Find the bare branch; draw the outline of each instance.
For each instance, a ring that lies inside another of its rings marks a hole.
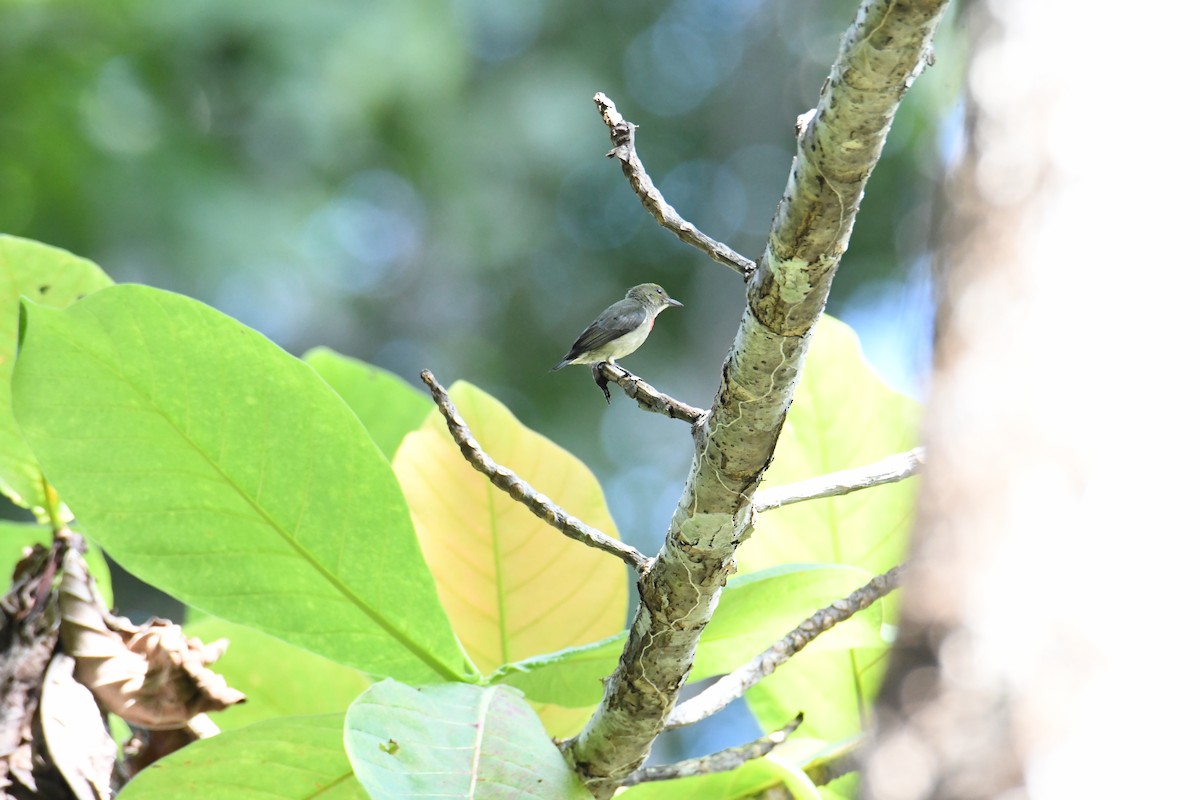
[[[485,453],[475,439],[444,388],[429,370],[422,370],[421,379],[428,386],[435,402],[446,422],[450,434],[470,465],[485,475],[497,487],[525,506],[538,517],[571,539],[619,557],[641,574],[648,569],[652,561],[633,547],[616,539],[570,515],[507,468],[499,465]]]
[[[750,760],[764,756],[786,740],[789,735],[799,727],[803,720],[803,714],[799,714],[784,727],[749,743],[729,748],[710,755],[681,761],[670,764],[647,767],[635,771],[624,780],[623,785],[630,786],[645,782],[677,779],[733,770]]]
[[[666,415],[670,418],[685,420],[694,425],[704,417],[705,411],[686,404],[660,392],[640,378],[623,368],[607,362],[602,362],[593,366],[604,380],[617,383],[627,395],[645,410]]]
[[[754,659],[736,670],[726,675],[704,691],[674,709],[666,723],[668,729],[689,725],[709,717],[727,706],[809,644],[817,636],[865,609],[897,588],[904,567],[898,566],[872,580],[849,595],[816,612],[777,642]]]
[[[815,477],[804,481],[759,491],[755,496],[754,506],[755,512],[763,512],[791,504],[817,499],[848,494],[863,489],[900,481],[918,473],[924,464],[925,452],[923,447],[918,447],[906,452],[895,454],[872,464]]]
[[[824,786],[845,775],[858,770],[861,756],[859,751],[864,740],[860,739],[838,754],[805,764],[804,771],[807,777],[817,786]]]
[[[637,155],[634,144],[636,125],[624,119],[610,99],[604,93],[597,93],[593,99],[610,133],[610,138],[614,146],[607,155],[620,161],[622,170],[643,205],[660,225],[676,235],[681,240],[703,251],[714,260],[732,269],[746,281],[755,269],[755,263],[726,245],[706,235],[685,219],[668,203],[653,183]]]

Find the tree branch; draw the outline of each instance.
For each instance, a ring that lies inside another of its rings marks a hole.
[[[878,576],[846,597],[816,612],[777,642],[751,661],[725,676],[699,694],[674,709],[665,724],[668,729],[681,727],[699,722],[726,707],[800,651],[819,635],[863,610],[890,593],[899,585],[902,567],[898,566]]]
[[[845,775],[858,770],[861,756],[858,750],[861,745],[860,741],[840,755],[808,764],[804,768],[805,775],[817,786],[824,786]]]
[[[747,290],[747,306],[724,368],[714,405],[704,421],[693,429],[696,446],[691,471],[653,568],[638,582],[640,600],[618,668],[607,680],[602,704],[581,733],[562,747],[593,795],[604,800],[642,763],[661,730],[692,665],[699,636],[714,611],[721,589],[735,566],[735,551],[751,523],[753,495],[773,454],[817,319],[825,305],[833,276],[846,247],[867,179],[876,164],[900,101],[926,60],[935,26],[949,0],[865,0],[844,39],[816,109],[797,144],[797,154],[772,225],[765,254],[751,276]]]
[[[649,568],[652,561],[633,547],[614,538],[570,515],[507,468],[499,465],[485,453],[475,439],[444,388],[429,370],[423,370],[420,374],[422,380],[429,388],[432,396],[446,423],[451,436],[470,465],[485,475],[496,486],[524,505],[540,519],[554,527],[569,538],[621,558],[641,575]]]
[[[728,748],[710,755],[681,761],[670,764],[645,767],[630,774],[623,782],[623,786],[632,786],[640,783],[676,779],[733,770],[750,760],[764,756],[786,740],[789,735],[799,727],[803,720],[803,713],[799,715],[784,727],[749,743]]]
[[[618,159],[622,169],[634,192],[657,222],[681,240],[703,251],[714,260],[732,269],[746,281],[756,268],[755,263],[726,245],[706,235],[685,219],[669,204],[655,186],[636,153],[634,142],[636,125],[624,119],[612,101],[604,93],[597,93],[593,98],[604,122],[609,129],[613,149],[608,152],[608,157]]]
[[[900,481],[918,473],[924,464],[925,452],[923,447],[918,447],[906,452],[895,454],[872,464],[819,476],[803,481],[763,490],[756,494],[754,508],[757,513],[800,502],[847,494],[863,489]]]
[[[640,378],[623,368],[607,362],[601,362],[594,366],[603,379],[617,383],[628,396],[635,401],[642,409],[653,412],[663,414],[672,419],[682,419],[694,425],[702,419],[705,413],[702,409],[691,406],[660,392]]]

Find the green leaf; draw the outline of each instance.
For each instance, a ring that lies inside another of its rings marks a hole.
[[[728,672],[757,655],[820,608],[847,595],[871,578],[861,570],[840,565],[789,565],[731,580],[713,617],[701,636],[689,681],[697,681]],[[518,687],[532,700],[571,706],[590,706],[599,703],[603,695],[603,678],[613,671],[627,636],[623,633],[598,642],[520,661],[500,668],[488,680]],[[870,608],[817,638],[811,648],[841,652],[850,647],[881,646],[879,610]]]
[[[303,358],[342,398],[356,414],[385,456],[390,460],[394,455],[405,435],[419,427],[426,416],[435,406],[430,398],[390,372],[323,347],[319,347],[308,351]]]
[[[821,800],[856,800],[860,796],[858,791],[859,781],[859,773],[851,772],[836,779],[827,784],[819,787]]]
[[[195,300],[142,286],[115,286],[59,312],[26,302],[27,326],[14,380],[14,406],[21,429],[49,477],[110,555],[138,577],[205,611],[251,626],[365,672],[425,681],[473,676],[474,671],[451,630],[418,547],[402,494],[383,457],[353,413],[314,371],[255,332]]]
[[[322,716],[296,717],[270,720],[195,742],[143,770],[120,793],[121,800],[161,800],[165,798],[204,798],[208,800],[245,800],[249,798],[272,798],[276,800],[365,800],[369,796],[355,778],[343,746],[343,714],[330,714]]]
[[[11,579],[15,565],[24,556],[24,550],[35,544],[41,544],[47,547],[51,547],[53,536],[51,530],[44,524],[29,523],[0,520],[0,572],[6,580]],[[100,596],[111,610],[113,606],[112,583],[109,567],[99,547],[93,542],[88,542],[88,548],[84,556],[89,572],[96,583]]]
[[[886,667],[887,648],[878,647],[833,652],[816,650],[802,651],[767,678],[749,690],[746,695],[747,705],[765,730],[780,727],[801,710],[805,715],[804,729],[813,739],[814,752],[829,743],[856,735],[865,729],[871,702],[878,690]]]
[[[846,596],[870,580],[872,576],[862,570],[844,565],[792,564],[784,565],[737,578],[730,582],[710,623],[702,634],[690,680],[701,680],[736,669],[777,641],[818,610]],[[863,611],[817,637],[807,648],[840,652],[852,647],[881,645],[881,614],[876,606]]]
[[[3,571],[6,585],[0,592],[7,591],[7,584],[11,579],[15,565],[24,555],[24,550],[35,544],[41,544],[48,548],[52,545],[53,535],[47,526],[35,523],[0,520],[0,567]]]
[[[315,654],[305,651],[253,629],[213,617],[185,624],[186,634],[208,642],[223,638],[229,640],[228,650],[213,668],[233,687],[246,694],[247,701],[224,710],[213,718],[222,729],[227,731],[268,719],[289,716],[315,715],[335,712],[341,714],[373,682],[362,673]]]
[[[552,703],[569,707],[587,707],[597,705],[603,697],[603,679],[614,671],[628,634],[621,633],[593,643],[533,657],[502,666],[488,677],[489,684],[500,683],[518,688],[532,701]]]
[[[802,772],[809,776],[821,776],[827,780],[831,771],[840,772],[851,765],[846,762],[866,746],[867,737],[864,733],[831,744],[812,740],[802,735],[794,735],[770,753],[768,757],[796,772]],[[853,771],[827,781],[819,786],[819,796],[825,800],[853,800],[858,796],[856,792],[858,773]]]
[[[481,800],[544,798],[551,800],[590,800],[591,796],[568,767],[557,747],[552,743],[535,714],[515,690],[505,687],[481,687],[464,684],[445,684],[413,688],[390,680],[372,686],[352,705],[346,716],[345,745],[358,779],[375,800],[460,797]]]
[[[31,509],[44,518],[48,503],[40,469],[34,456],[20,436],[13,416],[10,386],[18,338],[18,300],[24,294],[42,304],[60,308],[75,302],[79,297],[110,285],[112,280],[94,263],[59,249],[33,241],[0,234],[0,491],[17,505]]]

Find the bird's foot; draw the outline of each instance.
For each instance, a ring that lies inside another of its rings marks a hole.
[[[611,405],[611,395],[608,386],[609,381],[602,373],[600,364],[593,364],[591,367],[592,375],[595,382],[601,389],[606,399],[606,404]]]

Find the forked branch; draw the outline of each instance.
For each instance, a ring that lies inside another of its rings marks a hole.
[[[638,156],[634,144],[636,125],[624,119],[613,102],[604,93],[597,93],[593,99],[609,131],[613,149],[606,155],[617,159],[634,192],[647,210],[661,226],[673,233],[681,240],[703,251],[715,261],[732,269],[746,281],[755,269],[755,263],[726,245],[708,236],[682,217],[666,200],[654,184]]]

